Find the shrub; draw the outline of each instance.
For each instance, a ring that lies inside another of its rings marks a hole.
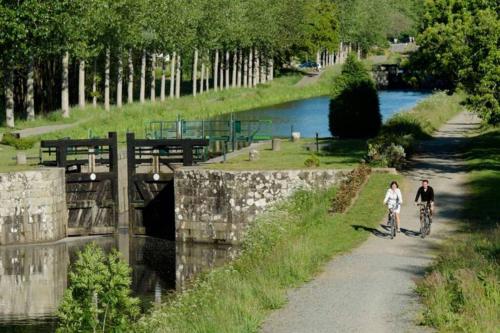
[[[305,160],[304,165],[309,168],[310,167],[319,167],[320,165],[320,161],[318,157],[314,154],[312,154]]]
[[[346,211],[367,179],[371,172],[371,168],[370,168],[365,165],[360,165],[349,173],[346,178],[342,183],[333,200],[332,205],[330,212],[335,213],[342,213]]]
[[[83,251],[78,254],[78,259],[69,275],[69,288],[65,291],[63,299],[58,311],[60,325],[57,331],[66,333],[79,332],[125,332],[130,326],[132,321],[138,317],[140,312],[138,299],[131,297],[131,286],[130,267],[120,259],[118,252],[114,251],[106,256],[101,248],[94,243],[90,243]]]
[[[382,122],[377,91],[368,71],[361,62],[356,59],[354,55],[350,55],[342,68],[341,75],[333,81],[333,97],[330,102],[329,123],[330,132],[335,136],[342,138],[367,138],[374,137],[379,132]]]
[[[2,140],[2,144],[8,145],[14,147],[18,150],[26,150],[31,149],[34,145],[36,141],[35,139],[27,138],[16,138],[13,134],[9,133],[5,133]]]
[[[368,152],[365,161],[372,163],[378,163],[387,166],[399,168],[403,167],[406,161],[406,157],[408,153],[413,151],[415,141],[412,135],[407,135],[401,136],[389,134],[382,134],[368,141]]]
[[[382,118],[380,112],[378,94],[374,84],[371,80],[364,80],[350,83],[341,93],[330,101],[329,124],[330,131],[333,136],[337,136],[341,138],[370,138],[377,135],[382,125]]]

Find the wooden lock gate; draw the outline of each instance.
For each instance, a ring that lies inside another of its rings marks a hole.
[[[190,167],[195,162],[204,158],[204,147],[208,146],[210,140],[202,139],[136,139],[134,133],[127,133],[128,198],[129,212],[129,226],[134,234],[145,234],[172,240],[175,240],[174,183],[174,165],[179,164]]]
[[[51,166],[66,168],[66,199],[69,212],[67,234],[68,236],[98,234],[107,234],[116,232],[118,192],[118,161],[117,138],[116,132],[109,132],[108,138],[86,139],[71,139],[45,140],[41,141],[40,156],[40,165]]]

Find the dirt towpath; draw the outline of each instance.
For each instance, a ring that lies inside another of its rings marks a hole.
[[[263,325],[262,333],[277,333],[306,332],[310,333],[337,332],[421,332],[427,330],[416,325],[415,318],[419,309],[418,298],[414,291],[414,280],[422,276],[426,267],[430,264],[437,244],[445,239],[455,230],[461,207],[466,197],[464,164],[459,155],[460,145],[464,142],[467,132],[478,126],[478,120],[469,113],[461,113],[442,127],[433,140],[421,144],[422,153],[413,159],[411,171],[405,173],[406,183],[403,189],[404,202],[401,213],[402,231],[394,240],[390,240],[386,231],[382,226],[377,229],[371,229],[354,226],[372,234],[366,242],[352,252],[336,257],[326,265],[323,272],[302,287],[290,292],[288,305],[273,313]],[[430,183],[435,188],[437,210],[431,236],[422,241],[418,233],[419,226],[416,207],[413,205],[415,192],[423,178],[429,179]],[[386,188],[380,188],[381,205]]]

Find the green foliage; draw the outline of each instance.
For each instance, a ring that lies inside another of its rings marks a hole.
[[[309,280],[335,254],[347,251],[365,240],[369,234],[361,230],[355,230],[351,225],[373,227],[378,224],[385,213],[385,209],[379,202],[380,188],[384,187],[394,175],[374,174],[363,189],[351,209],[345,214],[333,214],[327,213],[336,190],[306,192],[302,191],[297,192],[292,199],[262,216],[254,223],[246,236],[241,254],[230,264],[212,271],[196,280],[193,288],[177,295],[174,299],[141,320],[135,328],[139,332],[155,333],[160,332],[193,333],[210,332],[256,332],[271,310],[279,308],[285,304],[287,290],[300,285]]]
[[[387,47],[387,38],[412,35],[414,37],[416,28],[419,23],[421,7],[423,1],[419,0],[334,0],[339,10],[338,18],[339,17],[340,34],[342,42],[348,42],[359,46],[366,54],[372,46]]]
[[[314,167],[319,167],[320,165],[320,160],[317,155],[313,154],[312,154],[304,161],[304,165],[309,168]]]
[[[498,256],[500,240],[500,227],[495,227],[487,235],[483,233],[463,236],[445,245],[430,272],[423,280],[419,282],[417,290],[422,297],[426,308],[423,314],[423,324],[436,327],[439,331],[454,332],[495,332],[500,325],[499,305],[500,301],[500,267],[496,261]]]
[[[361,189],[362,185],[366,182],[371,173],[371,169],[365,165],[360,165],[349,173],[346,178],[341,184],[339,189],[336,194],[336,195],[332,201],[332,206],[329,212],[336,213],[343,213],[349,208],[353,201],[356,197]]]
[[[60,322],[59,332],[94,332],[98,331],[107,332],[124,332],[129,330],[131,324],[139,315],[139,300],[130,296],[130,287],[131,283],[130,268],[121,260],[118,252],[114,251],[107,256],[95,243],[90,243],[83,251],[78,254],[78,259],[69,275],[69,286],[65,293],[58,311]]]
[[[458,87],[464,89],[468,95],[466,101],[469,107],[476,111],[487,123],[496,124],[500,122],[500,90],[497,85],[500,80],[500,54],[498,47],[500,40],[500,24],[498,2],[490,0],[440,0],[440,1],[426,1],[422,32],[416,37],[420,49],[412,56],[410,65],[419,76],[422,81],[432,82],[442,87],[454,89]]]
[[[411,110],[394,115],[389,120],[384,123],[378,136],[372,139],[368,140],[368,151],[366,159],[368,162],[379,165],[401,168],[405,165],[405,159],[413,153],[418,140],[429,139],[436,130],[447,121],[464,109],[461,104],[464,98],[460,92],[450,96],[443,92],[436,93],[422,101]]]
[[[13,134],[9,133],[5,133],[3,136],[1,143],[5,145],[8,145],[13,147],[17,149],[18,150],[27,150],[33,148],[34,144],[38,141],[36,139],[32,138],[16,138]]]
[[[369,73],[361,62],[357,60],[354,55],[350,55],[343,67],[341,75],[334,80],[334,95],[330,102],[329,123],[330,132],[335,136],[342,138],[367,138],[374,137],[379,132],[382,121],[379,104],[378,94],[375,85],[369,75]]]

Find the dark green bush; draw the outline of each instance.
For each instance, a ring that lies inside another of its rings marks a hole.
[[[371,169],[365,165],[360,165],[355,169],[350,172],[347,177],[342,183],[333,200],[332,205],[330,212],[335,213],[342,213],[346,211],[349,207],[359,191],[371,173]]]
[[[347,87],[330,101],[329,124],[329,128],[332,135],[342,138],[370,138],[376,136],[381,128],[382,122],[377,91],[372,81],[364,79],[357,81],[349,82]]]
[[[14,147],[18,150],[27,150],[32,148],[36,142],[36,140],[35,139],[25,138],[16,138],[13,134],[9,133],[5,133],[2,140],[2,144],[7,145]]]
[[[333,82],[332,98],[330,102],[329,123],[330,132],[335,136],[342,138],[370,138],[376,136],[379,131],[382,124],[377,90],[368,70],[363,63],[357,60],[355,56],[351,54],[343,65],[341,75],[336,78]]]

